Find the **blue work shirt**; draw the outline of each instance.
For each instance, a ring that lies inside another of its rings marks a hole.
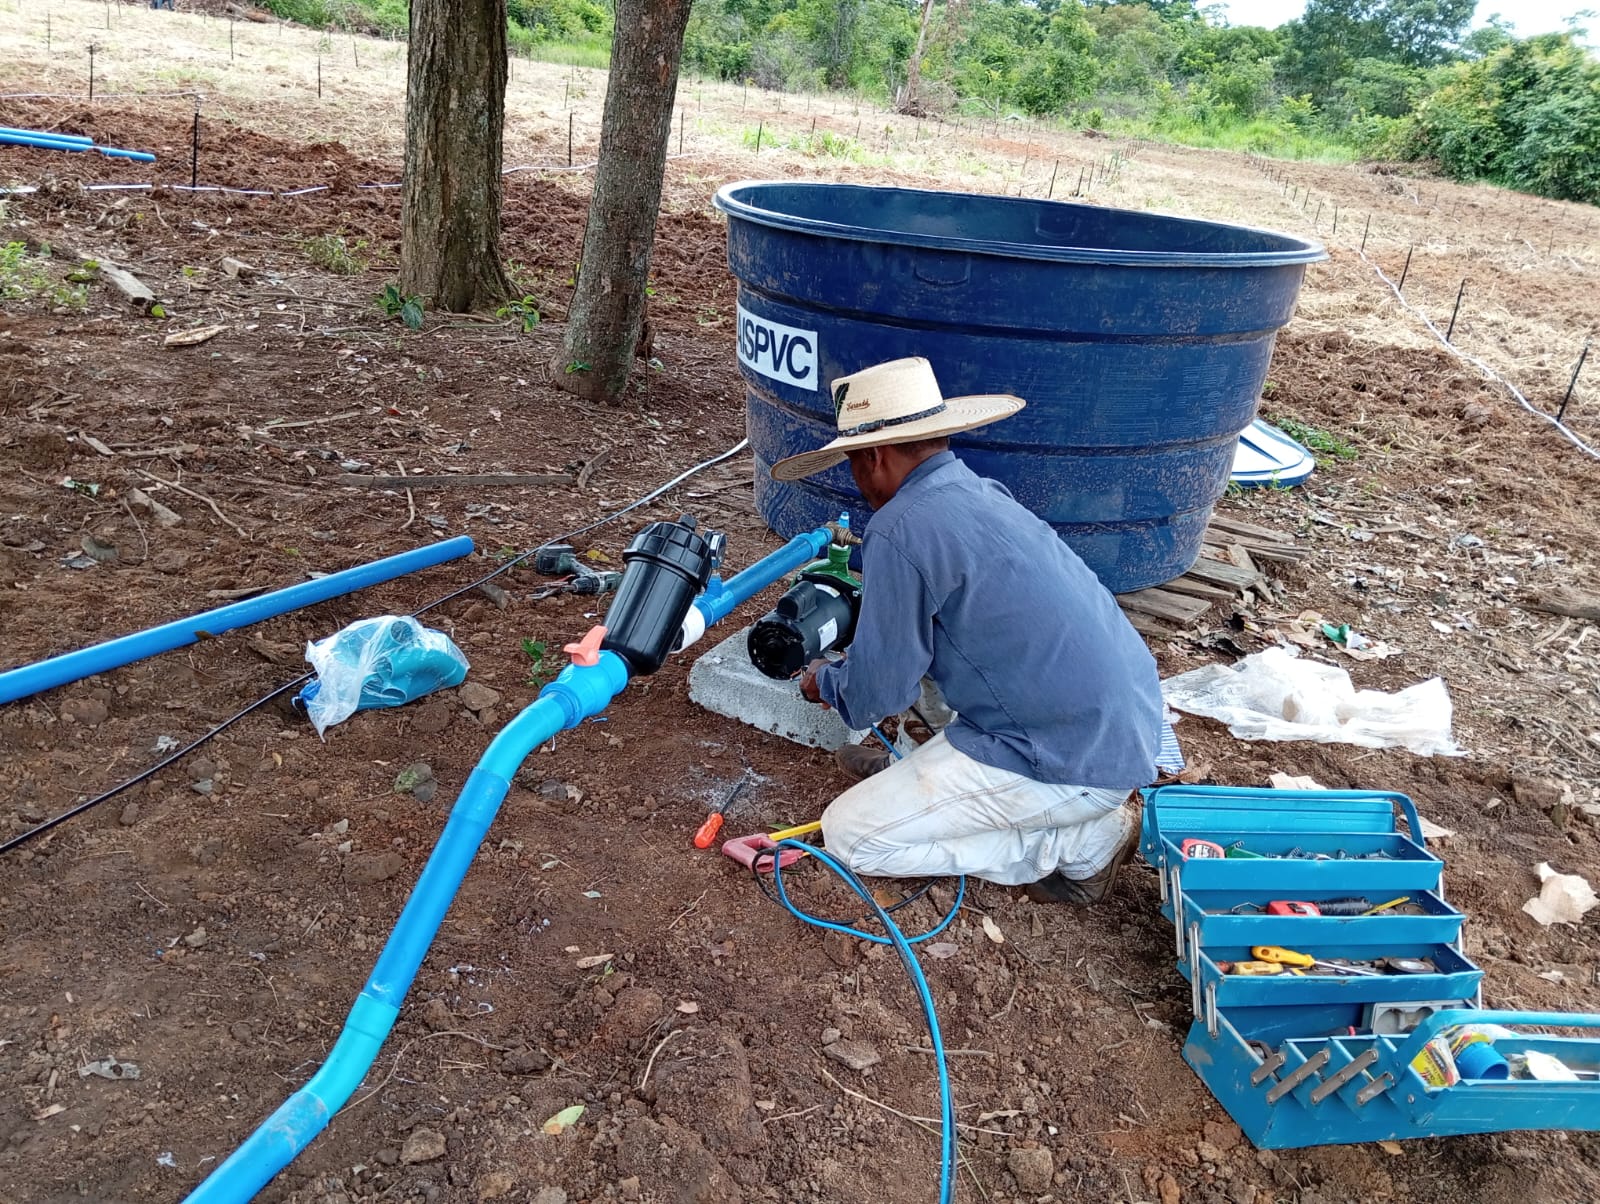
[[[856,631],[846,657],[817,671],[818,694],[856,730],[905,710],[917,699],[922,676],[931,676],[959,717],[944,730],[951,745],[984,764],[1047,783],[1130,790],[1152,783],[1164,711],[1154,658],[1098,578],[1049,526],[1016,501],[1001,484],[978,476],[947,450],[920,464],[867,526],[863,542],[864,592]]]

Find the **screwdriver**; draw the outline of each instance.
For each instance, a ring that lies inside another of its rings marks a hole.
[[[724,823],[725,812],[743,790],[748,781],[748,777],[743,777],[733,788],[724,800],[714,807],[693,838],[693,846],[698,849],[707,849],[713,844]]]
[[[1330,973],[1360,976],[1378,976],[1378,971],[1319,959],[1298,951],[1275,946],[1256,946],[1251,949],[1252,956],[1258,960],[1294,967],[1321,969]]]

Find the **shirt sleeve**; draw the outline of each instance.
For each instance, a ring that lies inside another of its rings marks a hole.
[[[864,549],[864,589],[855,634],[844,659],[821,668],[815,677],[820,697],[837,711],[848,727],[859,730],[907,709],[918,697],[921,679],[932,664],[935,602],[920,571],[898,547],[881,537],[869,538]]]

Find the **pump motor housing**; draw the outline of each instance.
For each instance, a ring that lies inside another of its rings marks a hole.
[[[832,572],[803,573],[798,582],[785,593],[774,609],[751,626],[746,645],[753,665],[766,676],[776,679],[790,679],[810,662],[836,649],[846,647],[852,638],[859,607],[860,589]]]

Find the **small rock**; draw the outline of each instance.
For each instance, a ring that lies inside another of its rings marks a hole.
[[[397,1164],[400,1158],[400,1152],[392,1147],[379,1151],[374,1160],[381,1165],[391,1167]]]
[[[638,1199],[641,1191],[641,1184],[639,1176],[635,1175],[618,1181],[617,1187],[623,1199]]]
[[[1485,404],[1475,401],[1466,403],[1461,410],[1461,419],[1464,425],[1471,428],[1480,428],[1488,424],[1494,412]]]
[[[543,1072],[552,1065],[550,1057],[541,1050],[533,1049],[525,1049],[508,1053],[502,1058],[501,1069],[507,1073],[525,1075]]]
[[[823,1052],[829,1057],[852,1070],[860,1071],[872,1066],[881,1061],[881,1057],[875,1049],[863,1042],[841,1039],[823,1047]]]
[[[1162,1176],[1158,1186],[1160,1204],[1180,1204],[1181,1194],[1179,1187],[1173,1176],[1169,1173]]]
[[[625,1038],[643,1037],[657,1022],[664,1006],[664,999],[657,991],[631,985],[617,993],[615,1002],[606,1018],[607,1027]]]
[[[121,811],[119,822],[124,826],[132,826],[137,822],[140,812],[138,801],[131,801]]]
[[[1224,1151],[1208,1140],[1201,1140],[1197,1145],[1196,1150],[1200,1161],[1215,1164],[1223,1163],[1226,1159]]]
[[[501,700],[501,693],[479,683],[468,683],[458,688],[457,697],[462,704],[474,712],[481,712],[493,707]]]
[[[411,730],[420,734],[440,734],[448,728],[455,714],[447,702],[436,699],[415,708],[411,718]]]
[[[399,1159],[401,1163],[409,1165],[436,1160],[446,1153],[446,1139],[441,1133],[423,1128],[413,1130],[407,1137],[400,1150]]]
[[[61,707],[62,717],[87,726],[96,726],[108,718],[108,709],[105,703],[97,699],[89,698],[69,699]]]
[[[510,1172],[501,1170],[487,1173],[477,1183],[478,1196],[482,1202],[501,1198],[509,1194],[515,1185],[515,1177]]]
[[[398,793],[414,793],[422,784],[434,781],[434,774],[431,766],[423,762],[416,762],[408,766],[397,775],[394,784],[394,790]]]
[[[1258,1188],[1241,1176],[1236,1178],[1230,1183],[1227,1197],[1231,1204],[1256,1204]]]
[[[556,802],[566,802],[569,796],[567,785],[557,780],[552,779],[542,782],[538,790],[539,797],[547,801]]]
[[[35,824],[44,822],[48,817],[46,810],[36,802],[25,802],[18,805],[17,810],[18,817],[26,823]]]
[[[476,587],[478,591],[488,598],[500,610],[506,610],[510,601],[510,595],[501,587],[492,582],[483,582]]]
[[[826,1046],[833,1044],[841,1039],[842,1034],[839,1029],[832,1027],[827,1027],[822,1030],[820,1041],[821,1045]]]
[[[425,804],[431,802],[436,795],[439,784],[432,778],[417,784],[411,792],[417,802]]]
[[[192,949],[199,949],[208,943],[209,937],[206,929],[203,925],[198,927],[183,938],[183,944]]]
[[[189,763],[189,768],[193,778],[197,780],[213,778],[217,774],[219,766],[213,761],[203,755]]]
[[[248,1022],[238,1021],[229,1026],[230,1036],[238,1043],[242,1045],[249,1045],[253,1039],[253,1028]]]
[[[1551,778],[1514,779],[1513,792],[1517,803],[1526,807],[1535,807],[1548,812],[1557,806],[1573,807],[1575,800],[1570,786],[1562,780]]]
[[[559,1186],[549,1185],[542,1188],[533,1196],[531,1204],[567,1204],[569,1194]]]
[[[247,280],[255,276],[258,270],[246,262],[233,257],[223,257],[219,265],[224,274],[235,279]]]
[[[426,1002],[422,1010],[422,1023],[433,1032],[449,1031],[455,1027],[455,1020],[449,1008],[441,998],[433,997]]]
[[[403,857],[397,852],[390,850],[381,852],[367,852],[354,854],[346,861],[345,880],[356,886],[373,884],[384,881],[398,873],[405,865]]]
[[[1227,1152],[1236,1149],[1242,1141],[1242,1133],[1235,1124],[1207,1120],[1203,1125],[1203,1137],[1221,1151]]]
[[[1019,1190],[1028,1194],[1039,1194],[1049,1189],[1054,1171],[1053,1156],[1050,1150],[1042,1147],[1010,1151],[1006,1164],[1017,1182]]]
[[[214,780],[208,777],[191,783],[191,790],[201,795],[208,796],[212,794],[214,790]]]

